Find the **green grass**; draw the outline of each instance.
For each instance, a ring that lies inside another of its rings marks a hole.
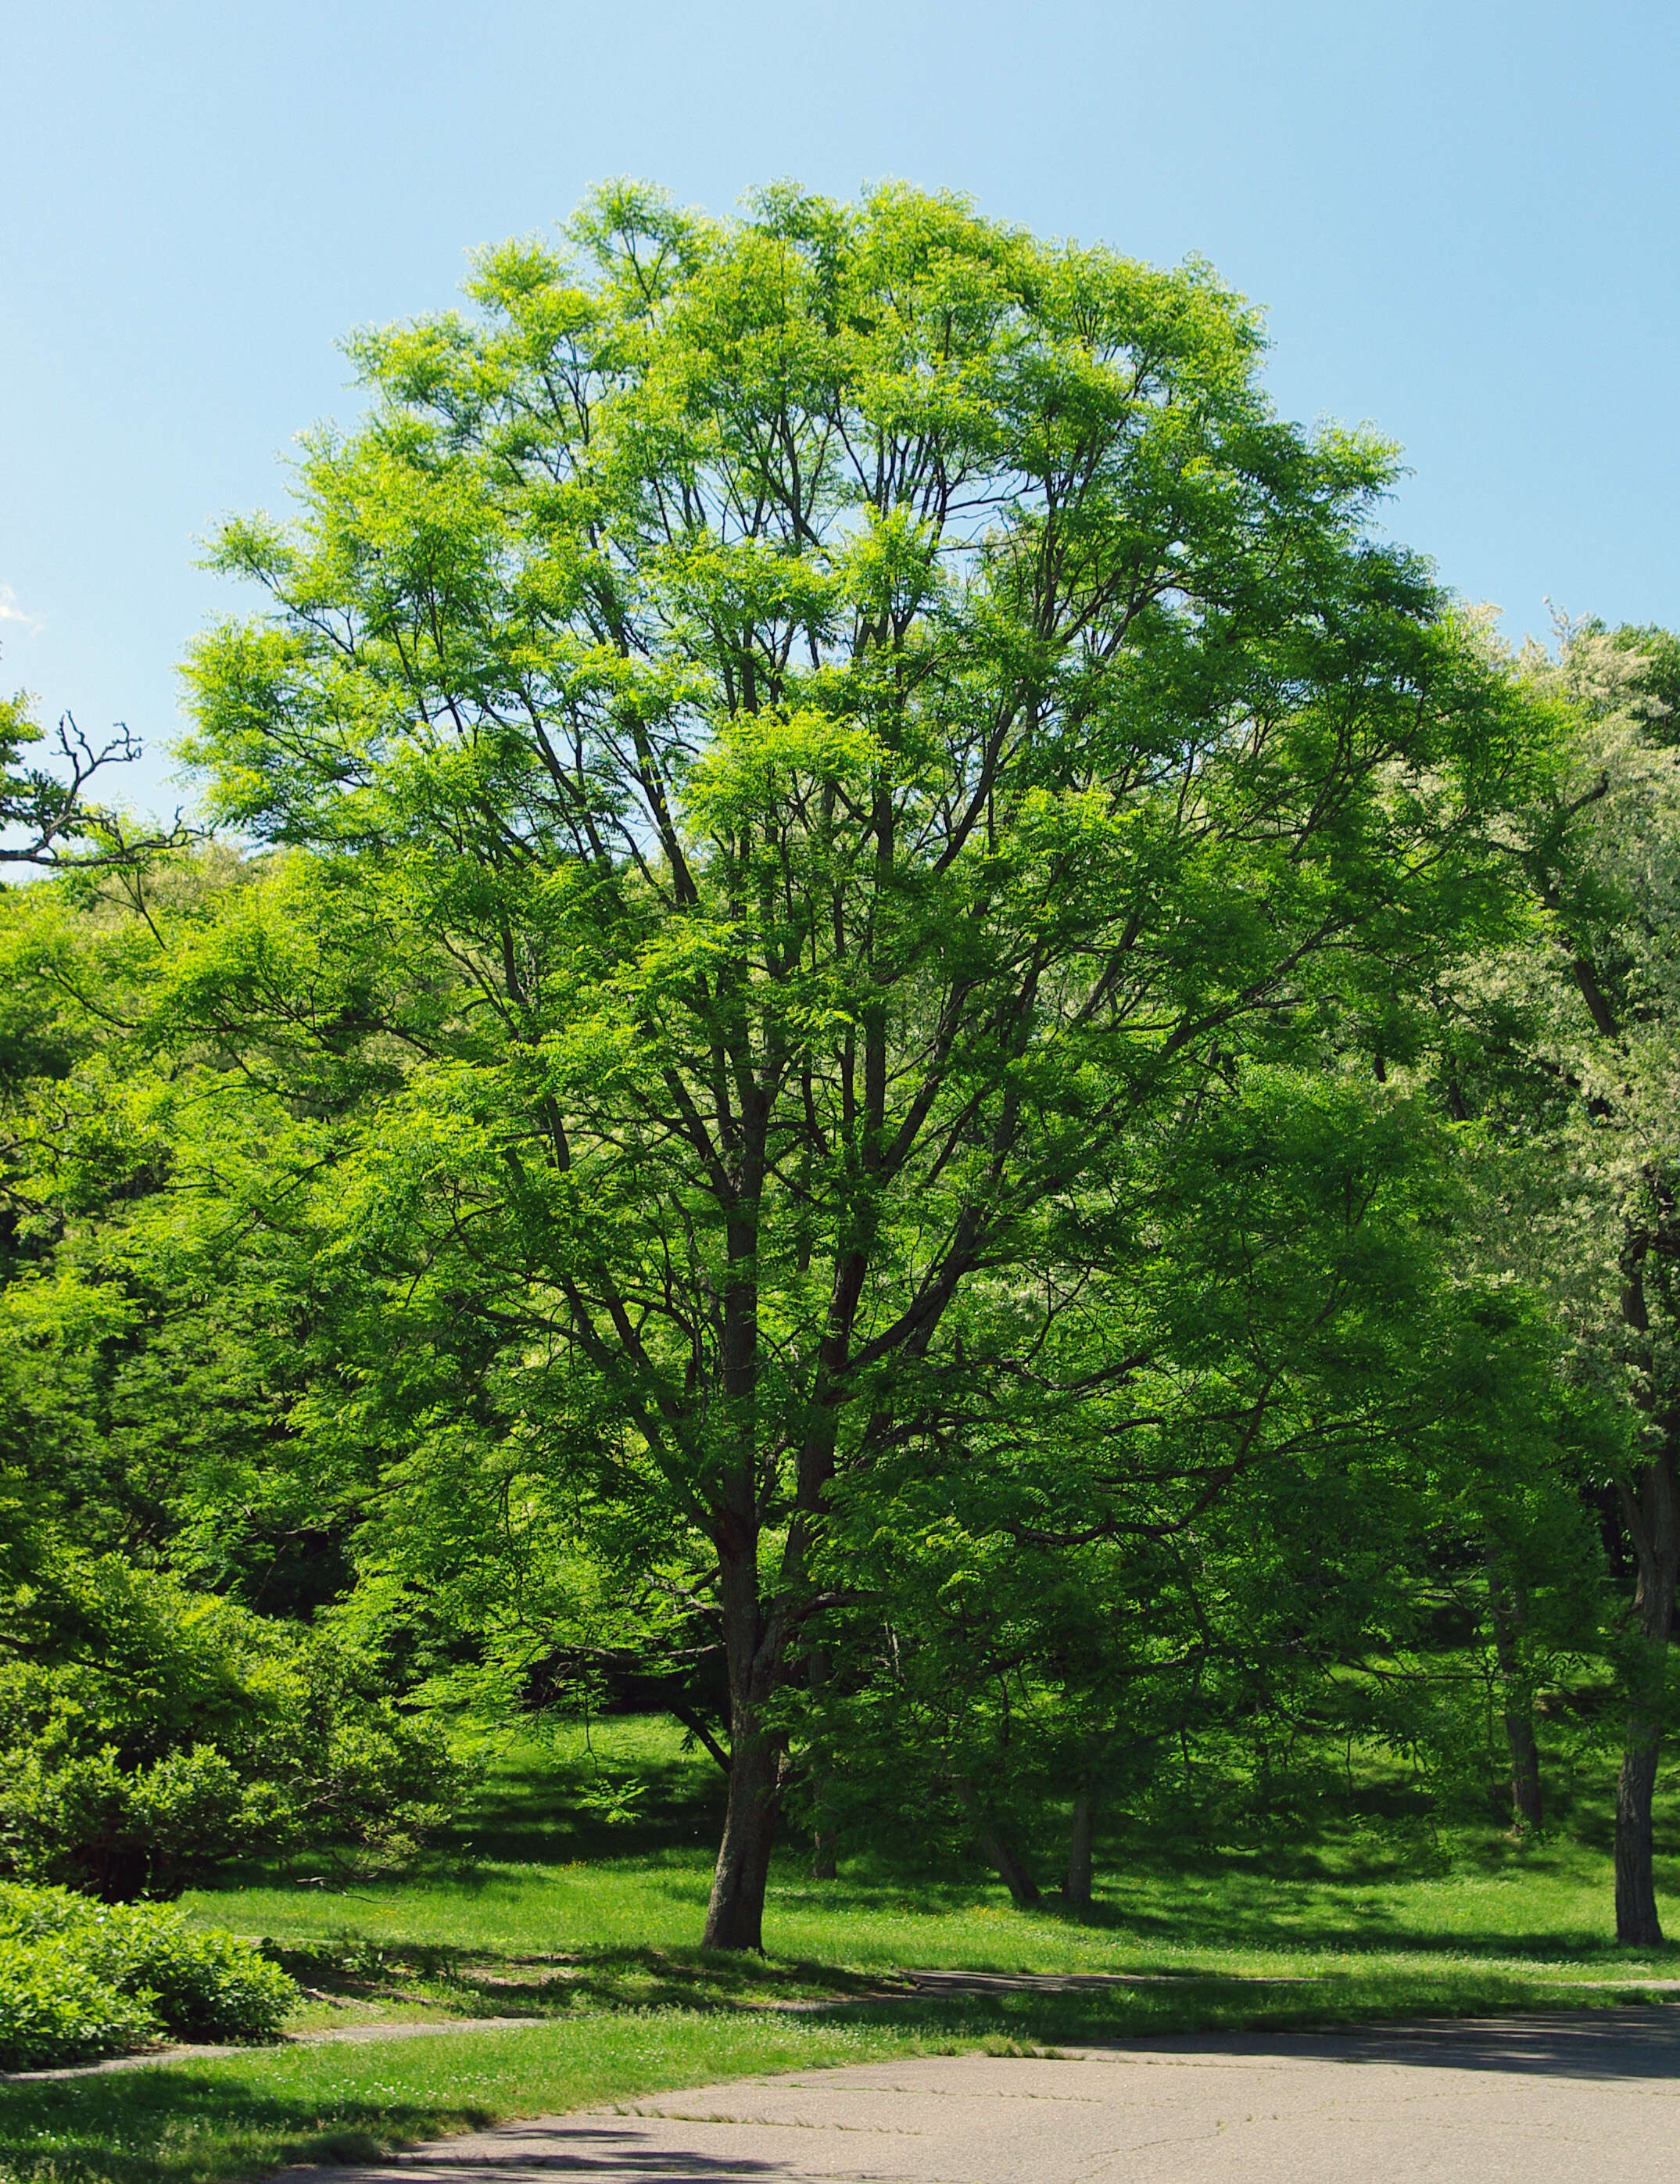
[[[839,1967],[858,1975],[905,1966],[1019,1970],[1317,1975],[1403,1965],[1421,1972],[1454,1962],[1566,1979],[1617,1975],[1637,1962],[1614,1946],[1607,1815],[1588,1802],[1573,1814],[1571,1831],[1517,1844],[1491,1825],[1428,1839],[1400,1824],[1331,1819],[1315,1837],[1208,1847],[1134,1840],[1125,1864],[1099,1874],[1099,1903],[1086,1919],[1018,1912],[982,1867],[934,1874],[859,1851],[837,1882],[810,1882],[797,1847],[781,1851],[772,1872],[765,1930],[772,1967]],[[504,1980],[516,1958],[584,1958],[597,1964],[695,1957],[720,1811],[720,1779],[709,1760],[682,1753],[678,1733],[657,1721],[611,1720],[575,1732],[510,1752],[489,1773],[479,1806],[422,1875],[337,1894],[297,1881],[203,1892],[186,1900],[195,1915],[307,1950],[337,1937],[382,1952],[391,1964],[500,1963]],[[637,1819],[614,1827],[579,1803],[579,1793],[601,1775],[620,1782],[634,1774],[647,1786]],[[554,1983],[554,2003],[576,1967],[526,1965],[531,1986]],[[1659,1879],[1680,1884],[1680,1858],[1660,1859]]]
[[[1134,1838],[1088,1918],[1016,1912],[980,1868],[935,1872],[859,1849],[839,1882],[811,1883],[794,1848],[773,1871],[764,1961],[698,1950],[721,1783],[660,1723],[620,1720],[504,1755],[465,1822],[415,1876],[334,1893],[309,1875],[258,1877],[188,1898],[192,1916],[276,1941],[291,1968],[315,1992],[298,2026],[516,2014],[530,2028],[451,2031],[445,2037],[250,2052],[75,2081],[0,2086],[0,2170],[41,2184],[227,2184],[292,2160],[350,2158],[510,2117],[615,2100],[680,2083],[981,2045],[1004,2053],[1197,2028],[1249,2028],[1633,2000],[1647,1979],[1680,1975],[1680,1950],[1629,1953],[1613,1943],[1606,1814],[1588,1798],[1571,1814],[1572,1832],[1516,1845],[1490,1825],[1435,1841],[1370,1816],[1330,1823],[1315,1838],[1204,1849]],[[929,1997],[893,1986],[895,1970],[937,1967],[977,1971],[1109,1972],[1140,1983],[1093,1992]],[[633,1778],[642,1785],[633,1818],[612,1825],[588,1797]],[[1680,1860],[1664,1859],[1659,1879],[1680,1881]]]
[[[0,2165],[38,2184],[220,2184],[293,2162],[371,2159],[394,2147],[503,2120],[630,2098],[649,2090],[727,2076],[869,2060],[910,2045],[904,2030],[843,2023],[720,2021],[693,2012],[625,2013],[554,2027],[255,2053],[87,2079],[0,2088]]]

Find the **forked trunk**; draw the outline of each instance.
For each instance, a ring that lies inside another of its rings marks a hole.
[[[1094,1823],[1094,1800],[1089,1787],[1082,1784],[1073,1798],[1066,1875],[1063,1893],[1068,1905],[1082,1910],[1089,1908],[1092,1897],[1093,1846]]]

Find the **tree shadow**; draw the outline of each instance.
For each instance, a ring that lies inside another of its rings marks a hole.
[[[1431,2020],[1329,2031],[1308,2031],[1249,2034],[1200,2034],[1171,2038],[1173,2054],[1210,2054],[1228,2059],[1316,2056],[1348,2064],[1388,2064],[1610,2081],[1680,2078],[1680,2009],[1652,2006],[1457,2020]]]
[[[562,2016],[570,2011],[673,2008],[692,2012],[736,2012],[742,2008],[876,1993],[881,1983],[876,1976],[806,1961],[770,1960],[740,1952],[667,1950],[648,1945],[609,1945],[538,1954],[495,1954],[481,1947],[438,1944],[386,1943],[348,1936],[270,1948],[273,1957],[301,1986],[320,1996],[363,2001],[418,2000],[445,2005],[455,2016]]]
[[[509,2174],[521,2180],[549,2175],[638,2177],[679,2184],[681,2180],[774,2178],[794,2174],[785,2162],[740,2154],[720,2157],[655,2142],[654,2133],[645,2130],[548,2124],[524,2130],[515,2126],[498,2131],[494,2152],[476,2146],[465,2153],[474,2174],[490,2179]],[[460,2172],[452,2163],[429,2167],[423,2157],[409,2156],[403,2171],[418,2184],[439,2176],[457,2177]]]
[[[299,2162],[352,2163],[381,2159],[394,2142],[487,2127],[490,2113],[459,2100],[426,2104],[396,2098],[381,2099],[290,2098],[178,2064],[78,2080],[0,2085],[0,2173],[20,2178],[98,2180],[98,2184],[186,2184],[211,2170],[239,2175]],[[219,2140],[230,2152],[225,2161],[211,2154]]]

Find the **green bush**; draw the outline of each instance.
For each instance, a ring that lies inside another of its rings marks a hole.
[[[176,2038],[252,2038],[273,2034],[298,1997],[295,1983],[248,1943],[223,1931],[196,1930],[171,1906],[105,1906],[65,1890],[0,1884],[0,2067],[16,2069],[97,2059],[164,2034]]]
[[[124,1992],[105,1982],[68,1936],[26,1940],[0,1938],[0,2070],[16,2070],[92,2061],[144,2045],[162,2029],[147,1993]]]
[[[23,1883],[63,1884],[111,1902],[173,1896],[229,1859],[278,1852],[325,1856],[359,1877],[401,1866],[453,1809],[466,1779],[433,1722],[403,1712],[387,1694],[381,1665],[334,1635],[270,1622],[232,1602],[195,1592],[166,1573],[134,1569],[115,1557],[60,1556],[19,1623],[17,1658],[0,1661],[0,1875]]]
[[[298,1990],[288,1975],[250,1944],[224,1930],[192,1929],[171,1906],[122,1907],[103,1915],[112,1932],[102,1963],[116,1984],[153,1994],[155,2009],[166,2031],[175,2037],[209,2040],[272,2036],[298,1998]]]
[[[248,1818],[247,1792],[223,1752],[203,1746],[128,1766],[113,1746],[80,1752],[46,1738],[0,1752],[0,1867],[25,1881],[67,1882],[113,1901],[140,1893],[171,1893],[230,1853],[261,1840]],[[0,1720],[6,1715],[7,1673],[0,1669]]]

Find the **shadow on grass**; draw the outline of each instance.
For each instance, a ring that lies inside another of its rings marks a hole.
[[[518,1770],[496,1768],[488,1774],[471,1809],[439,1838],[434,1863],[470,1875],[475,1861],[551,1864],[648,1858],[671,1849],[715,1848],[727,1799],[725,1778],[709,1758],[676,1753],[659,1758],[638,1751],[632,1767],[637,1795],[633,1816],[608,1820],[589,1802],[599,1780],[594,1762],[587,1755],[569,1755],[538,1747],[535,1759],[528,1750]]]
[[[488,2109],[443,2098],[433,2103],[287,2096],[178,2066],[63,2082],[0,2086],[0,2174],[53,2184],[201,2184],[201,2180],[248,2176],[281,2164],[309,2161],[347,2163],[381,2159],[400,2142],[482,2127],[494,2120]]]
[[[462,2016],[562,2016],[570,2012],[675,2008],[701,2014],[874,1995],[882,1985],[879,1976],[808,1961],[771,1961],[737,1952],[668,1951],[645,1946],[611,1946],[536,1956],[488,1956],[484,1950],[434,1944],[383,1944],[349,1936],[283,1947],[270,1944],[267,1953],[301,1985],[320,1995],[363,2001],[421,2000]]]
[[[1050,1903],[1030,1914],[1010,1909],[982,1865],[954,1854],[943,1869],[910,1830],[893,1848],[855,1846],[840,1881],[809,1882],[797,1840],[779,1852],[772,1875],[770,1942],[780,1929],[813,1955],[892,1963],[1020,1963],[1040,1922],[1087,1929],[1114,1969],[1142,1969],[1163,1953],[1405,1953],[1466,1958],[1618,1959],[1610,1937],[1609,1801],[1558,1794],[1566,1831],[1516,1844],[1494,1825],[1456,1825],[1438,1836],[1412,1793],[1360,1788],[1319,1823],[1292,1830],[1274,1815],[1232,1843],[1154,1820],[1126,1824],[1123,1865],[1107,1877],[1096,1907],[1076,1918]],[[590,1932],[677,1941],[698,1931],[706,1864],[721,1815],[724,1781],[709,1758],[681,1750],[674,1730],[627,1719],[596,1726],[597,1752],[537,1739],[495,1763],[469,1813],[409,1874],[320,1900],[322,1916],[355,1929],[362,1902],[378,1908],[361,1923],[400,1925],[404,1906],[417,1906],[414,1924],[437,1934],[477,1928],[492,1936],[524,1930],[536,1947]],[[526,2008],[549,2014],[587,1991],[577,1980],[481,1980],[476,2003],[456,1975],[466,1962],[492,1963],[495,1940],[475,1948],[401,1947],[399,1980],[454,1982],[444,2002],[459,2014]],[[604,1784],[635,1781],[634,1817],[611,1824],[590,1801]],[[674,1996],[650,1964],[643,1966],[648,2000],[695,2005],[684,1973]],[[1680,1802],[1660,1814],[1659,1853],[1680,1851]],[[631,1953],[595,1947],[572,1961],[627,1966]],[[395,1998],[393,1980],[376,1967],[362,1991]],[[1490,1886],[1443,1897],[1436,1886],[1447,1879]],[[967,1916],[961,1936],[942,1936],[937,1921]],[[274,1886],[274,1875],[228,1875],[228,1881]],[[996,1942],[972,1917],[994,1917]]]
[[[1310,1914],[1296,1906],[1245,1900],[1239,1876],[1227,1875],[1217,1902],[1202,1907],[1162,1891],[1168,1901],[1131,1896],[1102,1903],[1078,1915],[1076,1924],[1146,1947],[1150,1944],[1225,1952],[1240,1949],[1356,1954],[1399,1952],[1494,1958],[1594,1958],[1615,1952],[1610,1936],[1585,1935],[1577,1928],[1533,1925],[1521,1928],[1432,1925],[1419,1918],[1416,1906],[1401,1906],[1354,1895],[1351,1886],[1332,1904],[1313,1906]],[[1027,1915],[1073,1923],[1073,1915],[1051,1910]],[[1634,1953],[1641,1961],[1671,1953],[1666,1947]]]
[[[391,1956],[392,1980],[427,1978],[431,1998],[459,2018],[521,2014],[555,2022],[645,2013],[724,2020],[793,2014],[809,2029],[865,2025],[973,2042],[998,2032],[1037,2043],[1102,2044],[1158,2032],[1285,2028],[1555,2007],[1564,1997],[1552,1970],[1566,1951],[1556,1947],[1529,1973],[1508,1937],[1500,1950],[1416,1949],[1421,1964],[1385,1962],[1380,1948],[1343,1949],[1341,1964],[1306,1974],[1187,1967],[1167,1973],[1117,1948],[1103,1970],[1024,1975],[1020,1925],[1000,1934],[997,1961],[935,1974],[912,1991],[900,1974],[921,1969],[908,1950],[898,1970],[859,1970],[811,1959],[770,1961],[736,1953],[617,1946],[538,1958],[503,1958],[494,1968],[464,1951],[434,1948]],[[364,1944],[349,1975],[334,1965],[330,1945],[286,1953],[287,1967],[324,1992],[370,1992],[357,1979],[372,1953]],[[1589,1995],[1601,2007],[1638,1997],[1642,1982],[1634,1973]],[[1639,1960],[1647,1970],[1663,1952],[1646,1951]],[[1617,1958],[1604,1952],[1603,1970],[1614,1975]]]
[[[771,1944],[779,1923],[793,1919],[807,1964],[840,1958],[907,1965],[985,1962],[1017,1967],[1035,1930],[1073,1930],[1097,1940],[1115,1970],[1144,1969],[1164,1953],[1412,1953],[1469,1958],[1672,1961],[1672,1949],[1623,1952],[1611,1941],[1608,1894],[1600,1931],[1571,1924],[1546,1897],[1545,1883],[1568,1880],[1540,1852],[1510,1879],[1540,1882],[1538,1895],[1490,1886],[1483,1903],[1452,1892],[1445,1903],[1393,1869],[1349,1872],[1319,1859],[1316,1875],[1236,1852],[1209,1864],[1204,1886],[1194,1871],[1132,1869],[1115,1892],[1076,1913],[1050,1899],[1033,1911],[1015,1909],[974,1880],[903,1882],[879,1872],[819,1884],[777,1879],[769,1892]],[[456,1992],[435,1997],[463,2004],[473,1986],[486,2013],[529,1999],[546,2008],[588,1991],[581,1967],[655,1975],[658,1966],[684,1966],[675,1976],[689,1980],[704,1952],[599,1943],[522,1958],[488,1945],[388,1942],[356,1932],[353,1905],[345,1903],[346,1925],[334,1939],[287,1944],[280,1959],[304,1985],[350,1996],[398,1997],[417,1984],[448,1983]],[[696,1877],[627,1862],[638,1894],[693,1906],[698,1925]],[[717,1956],[714,1969],[719,1988],[764,1976],[725,1970],[735,1958]],[[824,1970],[821,1976],[831,1989],[848,1975]],[[405,1891],[394,1883],[388,1900],[400,1903]],[[960,1935],[942,1931],[946,1921],[960,1921]]]

